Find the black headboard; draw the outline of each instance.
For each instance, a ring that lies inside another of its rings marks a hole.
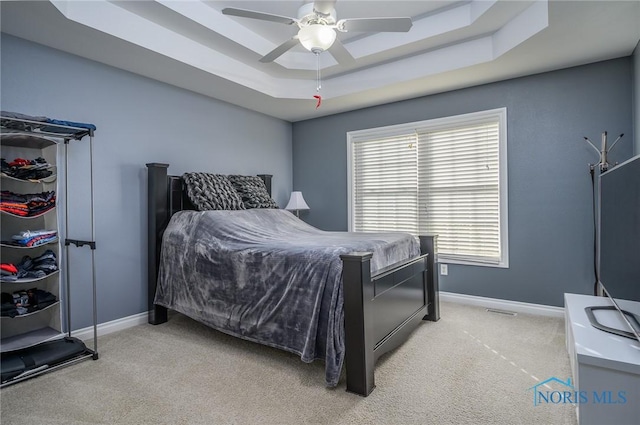
[[[182,177],[168,175],[169,164],[155,163],[147,163],[148,173],[148,210],[147,214],[148,222],[148,291],[149,323],[160,323],[166,320],[166,309],[155,308],[153,302],[155,295],[161,248],[162,236],[172,215],[179,211],[195,209],[187,196]],[[269,194],[272,195],[272,175],[260,174]]]

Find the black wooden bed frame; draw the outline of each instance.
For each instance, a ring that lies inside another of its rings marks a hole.
[[[421,255],[378,271],[373,276],[370,271],[371,252],[355,252],[342,256],[345,332],[345,361],[347,376],[347,391],[367,397],[374,388],[374,363],[381,355],[401,345],[422,320],[437,321],[440,317],[437,273],[434,266],[434,256],[436,236],[419,236]],[[169,164],[149,163],[148,168],[148,289],[149,323],[156,325],[167,321],[167,308],[154,304],[162,238],[163,233],[172,215],[177,211],[195,209],[185,194],[183,178],[167,175]],[[271,194],[271,175],[259,175]]]

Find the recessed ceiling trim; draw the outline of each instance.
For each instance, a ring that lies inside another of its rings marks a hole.
[[[406,82],[411,80],[489,61],[493,59],[493,41],[491,36],[484,37],[440,49],[436,49],[420,55],[381,65],[368,69],[365,75],[355,73],[328,80],[323,87],[324,96],[328,98],[352,94],[362,91],[385,86],[391,83]],[[402,74],[402,78],[396,77]]]
[[[494,39],[495,56],[498,57],[522,43],[532,36],[548,27],[549,21],[548,0],[541,0],[535,2],[521,13],[496,32]]]
[[[497,0],[493,0],[489,1],[472,1],[470,5],[470,18],[473,23],[475,21],[492,7],[499,1]],[[542,0],[546,2],[548,0]]]
[[[278,46],[273,43],[231,19],[200,1],[181,2],[173,0],[154,0],[159,4],[239,44],[243,46],[248,46],[253,51],[263,56]]]
[[[52,0],[53,5],[60,10],[66,18],[105,33],[145,48],[194,67],[237,83],[277,98],[279,81],[239,61],[229,57],[196,42],[106,1],[80,2],[68,0]]]
[[[414,24],[410,31],[405,33],[374,34],[345,45],[354,58],[360,58],[383,51],[395,48],[469,26],[493,5],[498,1],[481,1],[475,0],[469,3],[437,13],[431,14],[420,19],[414,20]],[[474,3],[481,3],[486,4],[486,8],[475,8],[483,13],[472,13]]]
[[[381,87],[398,82],[406,82],[427,76],[467,67],[494,60],[542,30],[548,26],[548,2],[544,0],[535,3],[526,9],[513,20],[491,35],[451,45],[425,53],[367,69],[367,79],[363,79],[361,74],[353,73],[334,78],[330,78],[324,88],[326,98],[335,97]],[[396,77],[402,74],[402,78]]]

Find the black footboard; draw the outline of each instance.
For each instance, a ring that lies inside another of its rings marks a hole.
[[[435,244],[435,236],[420,236],[421,256],[392,266],[379,271],[372,277],[370,271],[371,253],[353,253],[341,256],[343,263],[343,275],[345,323],[345,361],[347,373],[347,391],[366,396],[374,389],[374,364],[378,357],[403,343],[419,323],[424,319],[434,321],[439,320],[438,284],[433,261]]]

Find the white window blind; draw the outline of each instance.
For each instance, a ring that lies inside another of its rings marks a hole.
[[[349,229],[353,231],[404,231],[416,234],[438,234],[437,246],[438,260],[457,263],[508,267],[506,141],[506,108],[494,110],[376,129],[357,131],[348,133],[349,175]]]
[[[458,126],[436,131],[419,131],[418,136],[418,148],[419,224],[419,234],[438,234],[438,251],[450,258],[496,263],[501,259],[499,208],[499,121],[491,119],[484,123]]]
[[[417,215],[418,208],[417,177],[417,140],[415,132],[408,134],[400,134],[396,136],[370,139],[365,137],[353,141],[353,195],[354,225],[355,231],[375,232],[386,231],[401,231],[416,234],[418,230]]]

